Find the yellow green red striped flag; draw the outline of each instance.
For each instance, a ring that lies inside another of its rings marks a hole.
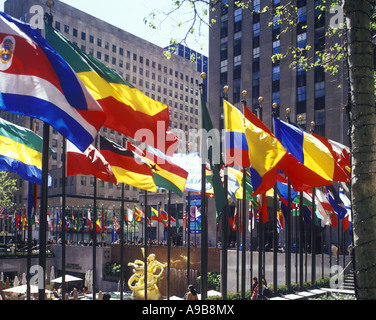
[[[114,130],[124,134],[132,138],[137,138],[140,129],[147,130],[153,133],[154,141],[147,141],[148,144],[158,148],[165,152],[173,153],[175,149],[170,146],[177,146],[177,138],[175,134],[168,132],[169,120],[169,113],[168,106],[161,102],[152,99],[126,81],[116,72],[82,50],[72,43],[56,30],[46,25],[46,39],[51,45],[69,64],[77,74],[88,90],[101,106],[107,118],[103,126]]]

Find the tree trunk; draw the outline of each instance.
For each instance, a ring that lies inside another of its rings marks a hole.
[[[370,21],[372,6],[376,0],[344,0],[344,8],[348,33],[348,49],[349,79],[351,94],[351,101],[349,109],[352,151],[352,197],[354,244],[357,291],[357,299],[376,299],[376,124],[375,102],[374,91],[374,70],[372,38],[370,28]]]

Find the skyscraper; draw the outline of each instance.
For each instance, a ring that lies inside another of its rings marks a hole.
[[[295,48],[311,47],[307,54],[310,61],[317,59],[316,52],[330,48],[336,40],[340,45],[344,43],[344,39],[339,37],[335,40],[326,36],[327,27],[331,18],[330,13],[317,9],[323,2],[318,1],[296,0],[295,25],[289,27],[286,33],[282,31],[286,28],[286,22],[282,23],[275,14],[276,8],[288,2],[283,0],[252,1],[249,8],[244,9],[236,5],[236,1],[223,0],[220,10],[212,11],[210,19],[216,20],[209,37],[210,47],[209,76],[211,80],[209,84],[209,107],[213,114],[220,114],[224,85],[229,86],[228,98],[230,102],[239,107],[241,103],[243,90],[247,91],[246,99],[248,108],[254,110],[259,104],[258,99],[262,96],[263,121],[270,129],[273,102],[278,105],[277,114],[285,121],[287,107],[291,110],[290,117],[292,122],[297,123],[307,130],[311,129],[311,122],[315,121],[315,132],[326,137],[347,145],[348,141],[347,132],[348,128],[347,117],[344,107],[347,103],[347,76],[345,60],[338,61],[338,73],[334,75],[326,73],[322,67],[317,67],[307,70],[297,63],[293,69],[289,66],[293,62],[291,52]],[[223,115],[213,119],[219,128],[223,128]],[[286,58],[271,60],[274,54],[281,54]],[[269,7],[265,13],[260,13],[264,7]]]

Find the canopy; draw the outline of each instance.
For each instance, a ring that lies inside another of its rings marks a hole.
[[[65,275],[65,282],[82,281],[83,281],[83,279],[70,275]],[[50,281],[51,283],[54,282],[58,283],[62,283],[62,277],[61,277],[54,279]]]
[[[27,292],[27,285],[19,285],[21,286],[11,287],[13,288],[4,289],[3,292],[23,293],[25,293]],[[30,285],[30,290],[31,294],[38,293],[39,291],[38,286],[32,285]],[[52,292],[46,289],[45,290],[46,293],[48,293]]]

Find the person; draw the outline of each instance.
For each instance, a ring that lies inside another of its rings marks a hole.
[[[262,299],[264,300],[268,300],[271,296],[271,294],[269,288],[267,287],[267,283],[265,278],[263,276],[262,281]]]
[[[193,285],[189,285],[188,287],[188,291],[186,296],[186,300],[198,300],[197,292]]]
[[[338,250],[338,249],[333,242],[331,245],[331,251],[332,255],[335,255],[336,257]]]
[[[253,279],[253,283],[251,287],[251,293],[252,291],[251,300],[256,300],[258,287],[258,281],[257,277],[254,277]]]

